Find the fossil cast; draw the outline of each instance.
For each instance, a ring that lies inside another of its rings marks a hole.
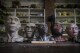
[[[36,27],[37,26],[33,23],[27,23],[26,27],[24,28],[27,40],[30,41],[32,41],[34,34],[33,34]]]
[[[15,16],[7,16],[6,23],[6,29],[8,36],[8,42],[23,42],[23,40],[24,38],[18,34],[19,28],[20,30],[21,24],[19,18]]]
[[[53,38],[49,35],[51,34],[48,34],[47,30],[48,32],[48,28],[46,24],[37,24],[31,23],[27,23],[27,26],[25,27],[26,35],[27,39],[28,37],[28,41],[49,41]]]

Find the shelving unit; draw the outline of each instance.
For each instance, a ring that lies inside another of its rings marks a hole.
[[[80,9],[76,9],[75,12],[76,12],[75,16],[76,14],[76,21],[77,23],[75,24],[80,24]]]
[[[37,23],[45,23],[45,9],[30,9],[30,22]]]
[[[37,9],[29,8],[11,8],[7,9],[10,10],[6,12],[9,13],[7,14],[14,15],[20,18],[21,21],[25,20],[26,22],[27,24],[27,22],[40,23],[45,23],[45,9],[39,9],[35,8]]]
[[[56,19],[54,20],[59,21],[62,25],[65,32],[66,26],[69,24],[70,24],[71,21],[74,21],[75,24],[77,24],[79,27],[80,28],[80,21],[79,20],[80,20],[80,8],[79,8],[80,7],[80,4],[76,4],[76,3],[55,3],[55,11],[54,12],[55,12],[55,17]],[[70,8],[69,5],[72,5]],[[78,6],[77,5],[78,5]],[[77,6],[77,7],[76,7]]]
[[[15,0],[7,0],[9,1],[4,1],[8,4],[6,6],[8,9],[7,13],[13,15],[14,15],[20,18],[20,19],[22,26],[26,25],[28,23],[43,24],[45,24],[45,9],[43,8],[44,4],[43,0],[17,0],[20,2],[20,6],[17,8],[13,8],[12,6],[12,2]]]

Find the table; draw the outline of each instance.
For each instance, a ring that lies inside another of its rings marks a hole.
[[[34,44],[30,43],[0,43],[0,53],[80,53],[80,44],[71,42],[59,42],[52,44],[47,44],[49,43],[45,44],[47,43],[41,44],[43,43],[38,44],[37,42],[37,44],[33,43]]]

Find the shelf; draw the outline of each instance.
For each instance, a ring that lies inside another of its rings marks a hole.
[[[26,25],[28,23],[21,23],[21,25]],[[34,23],[37,24],[43,24],[44,25],[46,23]]]
[[[57,16],[55,17],[62,18],[71,18],[75,16]]]
[[[76,15],[76,17],[80,17],[80,15]]]
[[[7,10],[13,10],[17,8],[15,8],[7,7]]]
[[[60,23],[63,25],[69,25],[71,23]]]
[[[79,24],[80,24],[80,23],[76,23]]]
[[[77,8],[74,10],[79,11],[80,11],[80,8]]]
[[[29,17],[34,18],[43,18],[45,16],[38,16],[32,15]]]
[[[75,9],[67,8],[54,8],[57,10],[64,11],[62,10],[67,11],[69,10],[72,11]]]
[[[17,8],[11,8],[12,6],[12,1],[14,0],[9,0],[4,2],[8,3],[6,4],[10,6],[6,6],[8,11],[7,11],[9,14],[14,15],[18,17],[19,17],[21,22],[26,22],[26,23],[21,23],[23,27],[24,24],[25,26],[27,22],[28,22],[31,23],[29,22],[35,23],[42,24],[40,23],[45,23],[45,19],[44,21],[45,17],[45,9],[43,8],[44,4],[44,0],[19,0],[20,4],[21,5]]]
[[[45,25],[45,23],[34,23],[36,24],[40,24]]]
[[[45,9],[35,8],[30,8],[30,11],[33,12],[38,12],[36,11],[40,12],[43,12],[44,10]]]
[[[30,9],[30,10],[35,12],[38,11],[44,11],[44,9],[43,8],[15,8],[7,7],[7,10],[10,10],[8,11],[16,9],[17,10],[24,10],[22,11],[26,10],[29,10]]]
[[[80,3],[73,3],[69,2],[71,3],[55,3],[55,5],[59,5],[64,4],[64,5],[67,4],[80,4]]]
[[[28,23],[21,23],[21,25],[26,25]]]
[[[16,8],[16,11],[19,12],[28,12],[29,8]]]
[[[18,16],[16,17],[23,18],[28,18],[28,16]]]
[[[57,4],[55,1],[55,7],[58,8],[71,8],[72,9],[76,8],[80,8],[80,3],[78,1],[77,3],[76,0],[74,0],[76,2],[73,2],[73,0],[72,1],[70,2],[66,1],[68,2],[63,1],[65,2],[59,1]]]
[[[30,9],[28,8],[16,8],[14,9],[21,10]]]

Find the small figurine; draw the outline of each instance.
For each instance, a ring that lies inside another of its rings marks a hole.
[[[6,31],[8,35],[8,42],[23,42],[23,38],[24,39],[22,36],[18,35],[18,32],[21,26],[21,24],[19,18],[15,16],[8,16],[6,22]]]
[[[66,28],[66,31],[69,36],[69,40],[72,41],[77,41],[77,38],[79,30],[77,25],[73,23],[69,24]]]

